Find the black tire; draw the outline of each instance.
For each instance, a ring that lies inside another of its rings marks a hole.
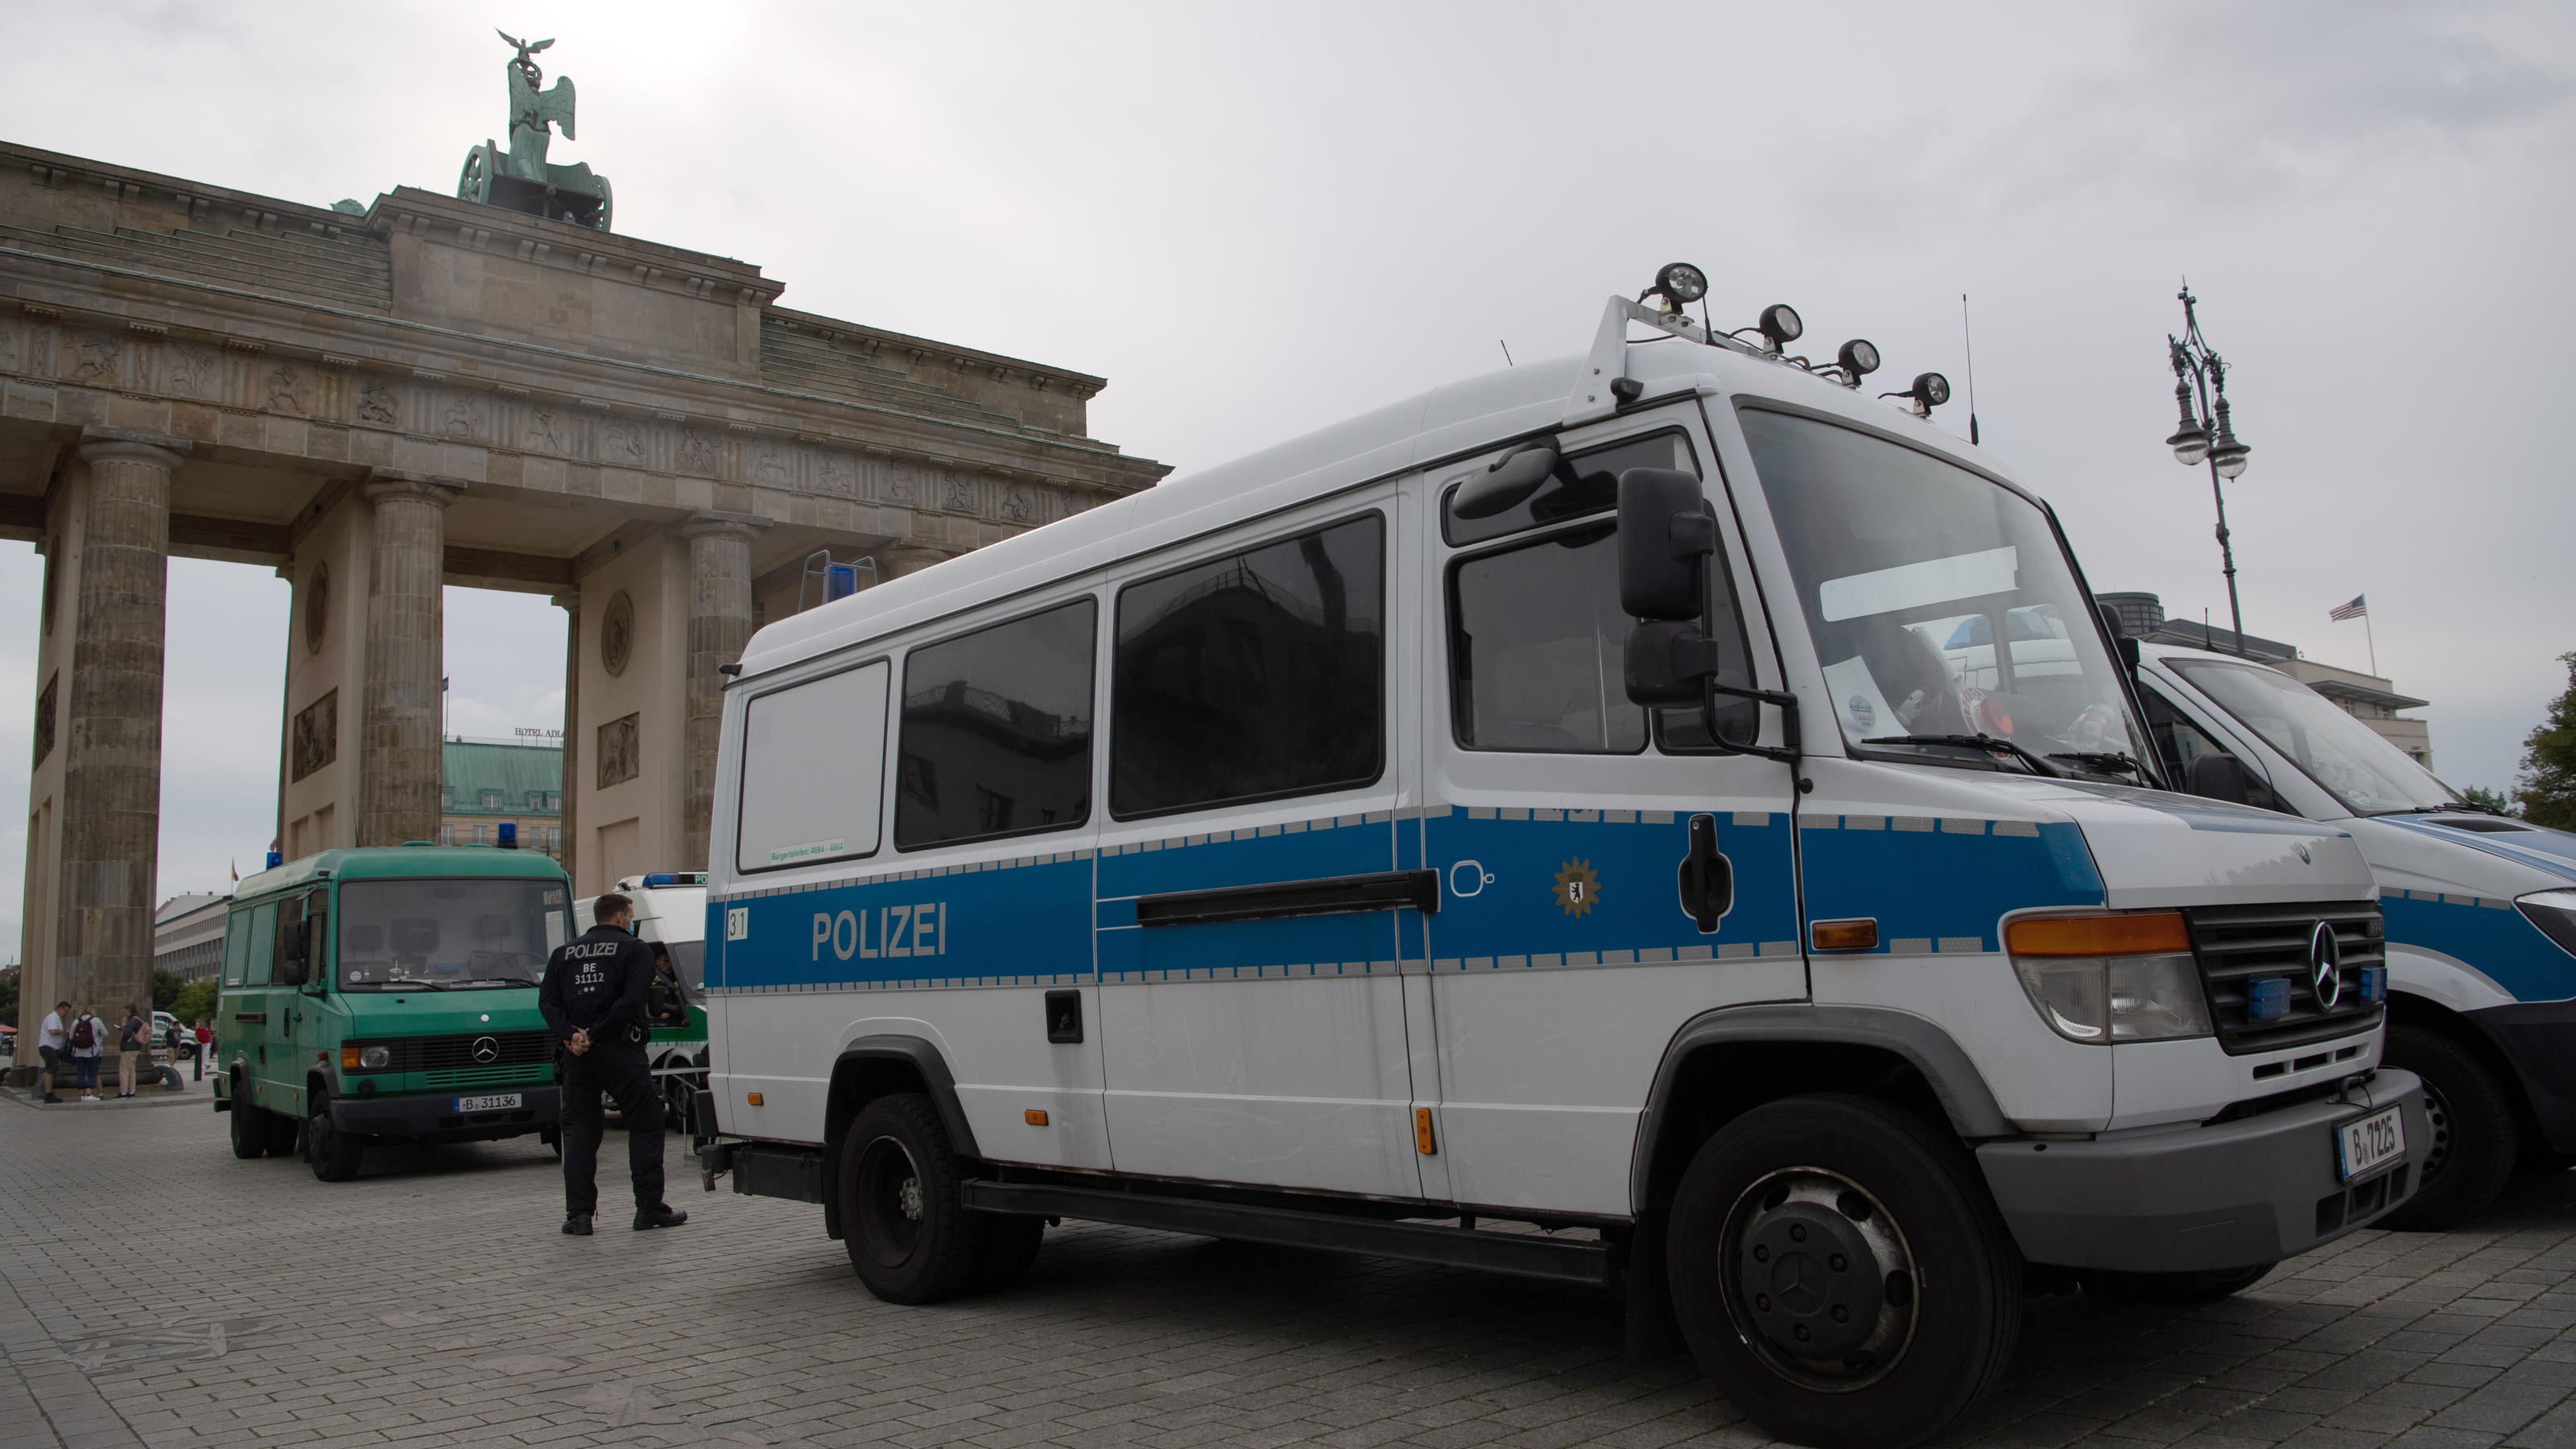
[[[965,1167],[929,1099],[917,1093],[881,1097],[863,1108],[844,1136],[837,1177],[845,1248],[860,1279],[878,1299],[901,1304],[925,1304],[950,1297],[976,1286],[986,1266],[992,1216],[966,1212],[959,1197]]]
[[[2519,1128],[2512,1096],[2495,1071],[2475,1051],[2449,1036],[2417,1024],[2390,1024],[2383,1058],[2387,1065],[2416,1073],[2424,1080],[2425,1109],[2433,1140],[2425,1146],[2412,1195],[2372,1226],[2405,1231],[2439,1231],[2458,1227],[2486,1210],[2509,1183],[2519,1151]]]
[[[1969,1156],[1948,1133],[1882,1103],[1850,1096],[1808,1096],[1770,1103],[1737,1117],[1702,1146],[1677,1189],[1668,1234],[1668,1272],[1674,1306],[1694,1359],[1730,1402],[1772,1436],[1826,1449],[1899,1449],[1933,1437],[1994,1388],[2010,1359],[2020,1328],[2024,1265]]]
[[[2098,1272],[2083,1275],[2088,1292],[2177,1304],[2199,1304],[2220,1301],[2255,1285],[2277,1265],[2267,1263],[2247,1268],[2193,1272],[2147,1273]]]
[[[235,1158],[247,1160],[260,1158],[267,1154],[269,1136],[266,1113],[248,1102],[242,1081],[237,1078],[232,1082],[228,1100],[232,1103],[230,1113],[230,1143]]]
[[[358,1175],[363,1161],[364,1144],[361,1138],[339,1131],[328,1116],[328,1093],[316,1092],[311,1100],[312,1111],[304,1127],[303,1154],[318,1181],[329,1183],[349,1181]]]
[[[279,1158],[287,1158],[297,1156],[302,1123],[298,1119],[279,1112],[262,1112],[267,1140],[267,1156]]]
[[[988,1224],[984,1266],[975,1286],[979,1292],[1000,1292],[1015,1287],[1024,1279],[1032,1267],[1042,1245],[1045,1223],[1043,1218],[1020,1216],[992,1216]]]

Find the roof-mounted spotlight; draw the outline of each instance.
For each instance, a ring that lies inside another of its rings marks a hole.
[[[1700,300],[1705,296],[1708,284],[1704,271],[1690,264],[1677,262],[1666,265],[1660,269],[1652,286],[1639,296],[1641,302],[1652,295],[1665,298],[1664,312],[1679,312],[1686,304]]]
[[[1932,408],[1946,403],[1951,398],[1951,388],[1945,376],[1936,372],[1927,372],[1916,376],[1910,389],[1900,392],[1887,392],[1879,395],[1884,398],[1903,398],[1910,402],[1912,412],[1919,418],[1928,418]]]
[[[1803,323],[1797,312],[1787,304],[1773,304],[1763,309],[1754,329],[1740,329],[1732,335],[1739,336],[1746,330],[1756,331],[1761,335],[1763,351],[1773,356],[1781,356],[1787,343],[1797,340],[1803,333]]]
[[[1861,378],[1877,371],[1881,363],[1879,352],[1873,344],[1864,339],[1853,339],[1844,343],[1838,350],[1836,363],[1832,368],[1819,371],[1838,371],[1843,385],[1857,390]]]

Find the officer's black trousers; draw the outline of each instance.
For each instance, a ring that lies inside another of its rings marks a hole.
[[[563,1054],[562,1137],[567,1213],[576,1215],[595,1213],[598,1198],[595,1176],[598,1151],[604,1132],[602,1093],[614,1099],[626,1127],[635,1199],[640,1211],[664,1202],[663,1106],[641,1044],[610,1045],[602,1043],[582,1055]]]

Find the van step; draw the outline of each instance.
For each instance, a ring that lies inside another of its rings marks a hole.
[[[968,1209],[1027,1216],[1052,1216],[1290,1246],[1318,1248],[1606,1287],[1618,1281],[1610,1244],[1352,1217],[1329,1213],[1068,1186],[971,1180],[961,1185],[962,1202]]]

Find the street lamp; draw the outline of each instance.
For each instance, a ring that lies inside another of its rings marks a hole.
[[[2181,419],[2177,431],[2165,441],[2181,465],[2209,467],[2217,513],[2216,538],[2221,547],[2237,653],[2247,654],[2229,532],[2225,517],[2222,480],[2240,476],[2246,469],[2251,449],[2233,434],[2230,403],[2225,394],[2225,364],[2203,339],[2196,319],[2196,301],[2186,282],[2178,297],[2185,309],[2186,331],[2182,337],[2168,336],[2171,364],[2177,379],[2176,398]]]

